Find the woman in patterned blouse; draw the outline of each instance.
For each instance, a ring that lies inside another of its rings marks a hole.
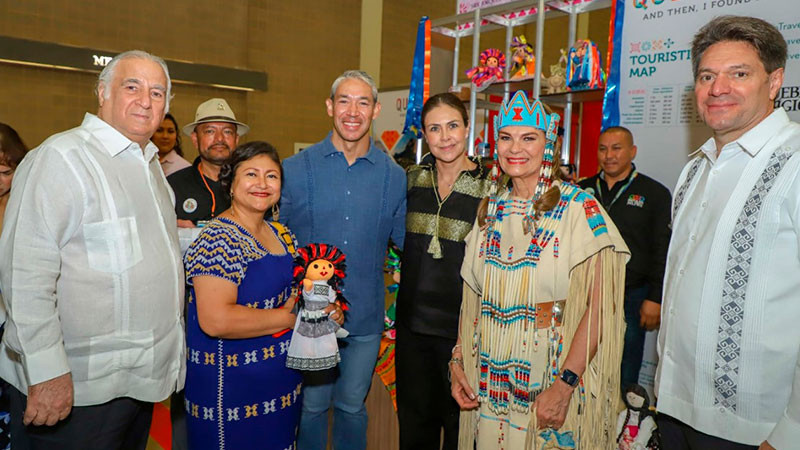
[[[231,207],[208,224],[186,252],[185,263],[190,294],[187,322],[188,362],[186,388],[187,427],[190,448],[271,448],[278,449],[293,448],[301,407],[301,373],[286,367],[286,354],[296,316],[291,311],[296,299],[291,294],[293,256],[295,245],[291,233],[279,223],[264,220],[265,213],[276,205],[280,196],[282,172],[277,151],[269,143],[256,141],[238,146],[220,172],[222,185],[231,191]],[[334,320],[343,321],[342,311],[336,310],[331,316]]]

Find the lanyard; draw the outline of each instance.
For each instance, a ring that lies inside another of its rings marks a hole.
[[[616,195],[606,209],[609,211],[614,204],[627,189],[636,177],[637,177],[638,173],[634,167],[627,181],[620,189]],[[600,182],[600,177],[598,176],[596,183],[596,189],[597,195],[601,202],[605,207],[602,197],[602,192]]]
[[[211,218],[215,217],[216,201],[214,192],[212,190],[207,182],[202,170],[202,164],[198,164],[198,170],[201,176],[201,178],[206,188],[210,194],[211,195],[212,203]]]

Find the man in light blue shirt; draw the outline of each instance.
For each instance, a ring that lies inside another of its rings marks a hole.
[[[322,141],[283,161],[284,179],[280,207],[280,220],[294,232],[301,247],[311,243],[327,243],[339,247],[347,256],[347,272],[342,291],[350,306],[344,326],[351,335],[339,341],[342,361],[337,368],[319,372],[308,372],[304,378],[303,405],[298,442],[298,449],[325,449],[327,444],[328,410],[334,404],[333,445],[337,450],[366,448],[367,413],[364,403],[371,381],[383,329],[384,299],[383,265],[389,238],[402,248],[405,230],[406,180],[404,172],[393,160],[374,145],[368,134],[372,122],[379,114],[381,106],[377,101],[377,87],[369,75],[361,71],[347,71],[333,82],[330,98],[326,100],[328,114],[333,120],[333,131]]]

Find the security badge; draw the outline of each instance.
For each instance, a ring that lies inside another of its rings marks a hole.
[[[192,213],[196,211],[198,206],[198,205],[197,201],[193,198],[188,198],[183,202],[182,206],[183,210],[187,213]]]
[[[627,204],[629,206],[633,206],[637,207],[642,208],[644,207],[645,199],[645,197],[641,195],[636,194],[632,194],[628,197]]]

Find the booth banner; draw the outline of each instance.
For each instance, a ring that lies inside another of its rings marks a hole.
[[[615,27],[614,54],[619,55],[611,69],[610,89],[616,89],[618,108],[607,106],[604,126],[621,125],[631,129],[639,150],[636,158],[637,170],[656,179],[672,190],[689,155],[711,136],[711,132],[703,123],[696,109],[691,62],[691,42],[695,33],[710,20],[720,15],[738,15],[762,18],[776,26],[787,40],[789,57],[786,66],[784,83],[775,104],[787,110],[792,120],[800,121],[800,11],[797,0],[615,0],[616,15],[622,26]]]
[[[402,135],[409,99],[409,88],[404,89],[390,90],[378,92],[378,101],[381,105],[381,110],[377,118],[373,121],[372,130],[373,138],[378,146],[381,147],[390,154],[401,153],[402,149],[398,148]]]

